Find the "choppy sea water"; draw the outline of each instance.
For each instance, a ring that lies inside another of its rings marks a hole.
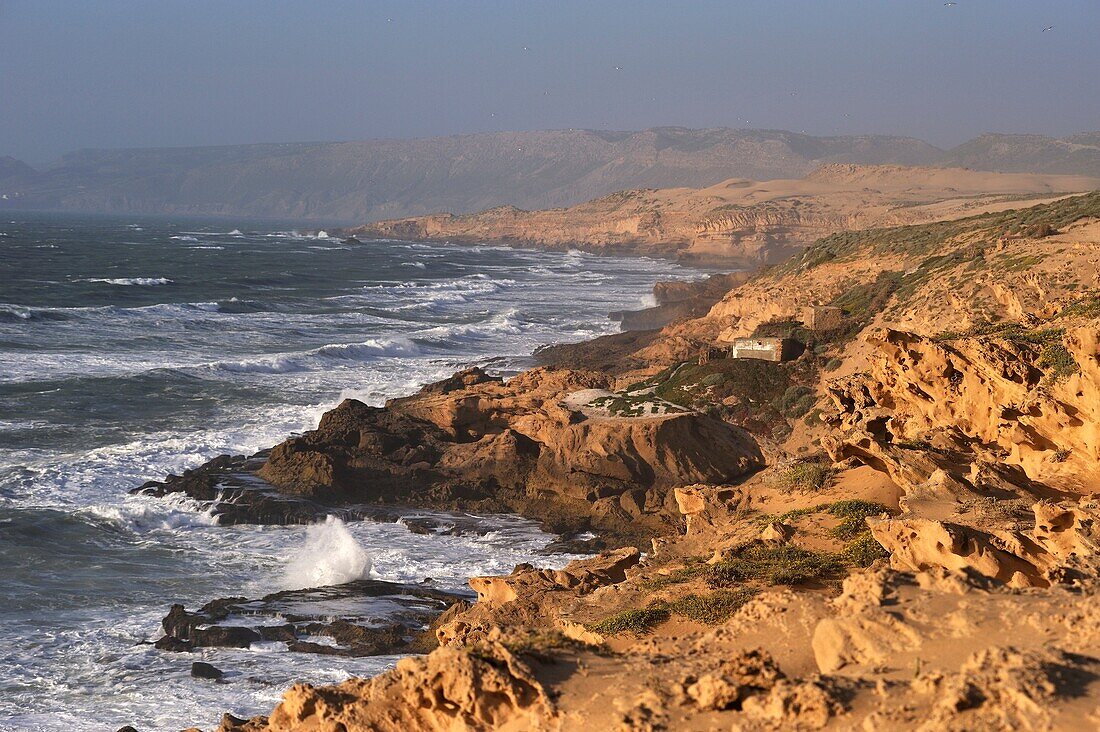
[[[127,723],[143,731],[215,726],[222,710],[245,716],[268,711],[292,681],[326,683],[378,672],[395,658],[348,658],[289,653],[275,644],[174,655],[152,649],[161,619],[174,601],[194,608],[215,597],[262,594],[301,585],[303,573],[335,582],[362,575],[394,581],[433,579],[438,587],[457,589],[473,574],[508,572],[517,562],[560,563],[568,558],[540,554],[551,538],[523,519],[496,516],[479,518],[482,533],[413,535],[400,523],[357,522],[341,528],[217,526],[197,505],[127,494],[137,484],[200,464],[217,454],[251,452],[313,427],[322,412],[349,396],[375,404],[475,363],[507,374],[530,364],[529,353],[540,344],[591,338],[618,329],[606,316],[612,310],[645,306],[655,280],[698,276],[667,261],[389,241],[354,246],[264,223],[9,214],[0,220],[0,730],[114,730]],[[206,660],[231,673],[225,684],[190,678],[192,660]]]

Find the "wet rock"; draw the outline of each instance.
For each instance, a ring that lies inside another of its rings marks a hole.
[[[188,652],[192,650],[194,646],[191,642],[183,640],[173,636],[164,636],[156,641],[154,644],[155,649],[171,652]]]
[[[444,592],[425,585],[409,585],[373,580],[361,580],[335,586],[273,593],[259,599],[238,597],[213,600],[196,611],[188,611],[181,605],[173,605],[162,622],[166,635],[155,643],[156,648],[167,651],[188,651],[201,647],[247,647],[258,641],[284,642],[290,651],[354,657],[422,652],[434,647],[434,620],[445,610],[469,595]],[[322,637],[332,638],[332,643],[317,642]],[[265,626],[265,618],[275,622]]]
[[[254,642],[262,640],[261,634],[251,628],[236,626],[216,626],[211,628],[197,629],[192,632],[194,646],[199,647],[225,647],[248,648]]]
[[[210,664],[197,661],[192,663],[191,669],[190,673],[192,677],[204,679],[215,680],[222,678],[224,672]]]

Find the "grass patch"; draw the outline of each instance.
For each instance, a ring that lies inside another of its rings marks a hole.
[[[792,465],[779,476],[780,485],[787,490],[816,491],[823,489],[834,472],[833,468],[817,461],[807,461]]]
[[[830,514],[841,519],[840,523],[830,531],[834,537],[843,540],[851,540],[868,531],[865,519],[889,512],[886,506],[874,502],[859,500],[844,500],[833,503],[827,510]]]
[[[809,550],[787,544],[771,545],[760,542],[751,542],[736,549],[723,561],[712,566],[708,572],[707,581],[712,588],[723,589],[750,581],[760,582],[769,585],[796,585],[837,579],[846,573],[845,561],[834,553]]]
[[[705,595],[689,594],[669,604],[669,611],[695,621],[713,625],[724,622],[759,592],[753,588],[744,587],[731,590],[718,590]]]
[[[881,559],[888,559],[890,554],[873,536],[869,530],[865,530],[846,545],[842,554],[849,563],[859,567],[868,567]]]
[[[701,558],[698,562],[678,569],[666,575],[659,575],[639,584],[643,589],[655,590],[691,581],[704,575],[709,568]]]
[[[952,240],[964,234],[985,233],[991,238],[1025,235],[1038,236],[1047,235],[1085,217],[1100,217],[1100,191],[1027,208],[982,214],[957,220],[916,225],[838,233],[819,239],[815,243],[774,270],[778,274],[789,274],[814,268],[824,263],[849,259],[861,253],[884,255],[897,254],[911,256],[929,255],[941,249]]]
[[[1080,317],[1091,318],[1100,316],[1100,294],[1093,293],[1078,299],[1064,307],[1057,317],[1059,318],[1076,317]]]
[[[1080,367],[1062,341],[1047,344],[1042,347],[1037,364],[1050,378],[1056,381],[1078,372]]]
[[[586,626],[590,630],[605,636],[629,632],[639,635],[645,635],[652,631],[655,627],[668,620],[671,612],[666,607],[655,606],[641,609],[629,609],[615,614],[597,623]]]
[[[850,287],[835,298],[830,304],[843,309],[850,321],[844,325],[844,336],[853,335],[860,330],[880,312],[884,310],[891,297],[900,287],[904,277],[903,272],[891,271],[883,271],[878,274],[875,280]]]

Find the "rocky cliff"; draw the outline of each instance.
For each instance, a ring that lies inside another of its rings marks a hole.
[[[787,262],[737,284],[703,316],[674,323],[596,371],[594,349],[578,347],[556,353],[573,368],[540,368],[504,382],[469,371],[375,410],[349,402],[327,415],[317,431],[288,441],[252,465],[284,495],[339,502],[396,498],[426,505],[500,497],[514,509],[548,517],[563,506],[617,543],[638,542],[551,570],[522,564],[506,576],[470,578],[477,602],[455,604],[431,627],[439,648],[376,677],[327,687],[295,686],[269,716],[222,720],[222,731],[439,729],[748,729],[1053,730],[1091,728],[1100,713],[1100,511],[1096,503],[1100,416],[1100,193],[1026,209],[993,212],[958,220],[827,236]],[[742,334],[796,339],[805,347],[784,363],[724,358],[719,344]],[[844,317],[826,329],[811,329],[804,307],[840,307]],[[148,489],[196,491],[216,465]]]
[[[921,223],[959,217],[1046,199],[1068,192],[1100,188],[1100,178],[979,173],[972,170],[831,164],[818,167],[803,179],[760,182],[734,178],[703,189],[646,189],[622,191],[569,208],[528,211],[505,205],[470,215],[438,214],[377,222],[345,230],[357,239],[384,238],[464,241],[492,241],[551,248],[579,247],[601,252],[637,252],[751,267],[781,261],[822,236],[839,231]]]

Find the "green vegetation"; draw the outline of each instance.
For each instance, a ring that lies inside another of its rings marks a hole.
[[[1043,257],[1039,255],[1021,254],[1015,255],[1003,255],[998,258],[996,262],[996,266],[1001,269],[1011,271],[1022,271],[1042,262]]]
[[[1036,366],[1045,373],[1048,380],[1056,382],[1079,371],[1080,367],[1064,344],[1065,329],[1060,327],[1030,328],[1020,323],[985,323],[965,332],[944,332],[935,339],[944,342],[967,338],[995,338],[1007,341],[1016,345],[1034,348],[1038,350]]]
[[[1085,318],[1100,317],[1100,294],[1095,293],[1091,293],[1075,301],[1066,306],[1057,316],[1057,318],[1082,317]]]
[[[829,304],[843,309],[849,320],[845,327],[846,335],[853,335],[860,330],[880,312],[884,310],[891,296],[898,290],[904,276],[903,272],[891,271],[884,271],[879,273],[874,281],[857,284],[847,288]]]
[[[1065,328],[1030,328],[1021,323],[1014,322],[984,323],[977,325],[969,331],[947,331],[935,337],[937,341],[949,341],[964,338],[996,338],[1023,345],[1044,346],[1056,344],[1060,344],[1065,334]]]
[[[759,592],[754,588],[743,587],[731,590],[721,589],[705,595],[690,594],[674,601],[668,605],[670,611],[696,621],[712,625],[724,622]]]
[[[711,566],[706,580],[712,588],[727,588],[748,581],[753,581],[771,585],[795,585],[839,579],[846,573],[845,563],[839,555],[829,552],[815,551],[786,544],[775,545],[758,542],[752,542],[732,551],[730,555],[721,562]]]
[[[699,558],[691,564],[676,570],[667,575],[659,575],[641,583],[641,588],[655,590],[690,581],[704,575],[708,568],[704,559]]]
[[[718,358],[701,365],[691,360],[666,369],[652,377],[628,387],[624,394],[637,399],[659,399],[688,408],[706,412],[711,415],[740,425],[755,432],[776,434],[783,429],[788,429],[783,410],[784,405],[789,410],[801,409],[803,405],[783,402],[784,396],[791,385],[791,365],[749,359]]]
[[[1041,350],[1037,364],[1052,380],[1057,381],[1080,371],[1079,365],[1066,347],[1063,342],[1045,344]]]
[[[828,512],[832,515],[841,519],[841,523],[832,530],[832,535],[843,540],[851,540],[868,531],[865,519],[889,512],[886,506],[873,502],[861,500],[843,500],[834,503],[828,507]]]
[[[818,461],[807,461],[794,464],[785,470],[780,476],[781,485],[787,490],[816,491],[823,489],[834,472],[832,468]]]
[[[597,623],[588,625],[588,629],[602,635],[614,635],[624,632],[630,632],[640,635],[648,634],[658,625],[668,620],[671,612],[665,607],[655,606],[642,609],[629,609],[615,614]]]
[[[790,418],[796,419],[805,415],[813,408],[817,401],[814,391],[810,387],[802,385],[794,385],[789,387],[775,405],[781,413]]]
[[[785,274],[810,269],[830,261],[844,261],[863,251],[880,255],[901,254],[912,256],[932,253],[954,238],[967,233],[985,233],[991,239],[1003,236],[1046,236],[1084,217],[1100,217],[1100,191],[1028,208],[984,214],[957,220],[891,228],[838,233],[820,239],[802,253],[776,268],[777,272]]]
[[[868,567],[881,559],[886,559],[891,555],[877,542],[869,530],[864,532],[847,544],[842,554],[849,563],[859,567]]]

